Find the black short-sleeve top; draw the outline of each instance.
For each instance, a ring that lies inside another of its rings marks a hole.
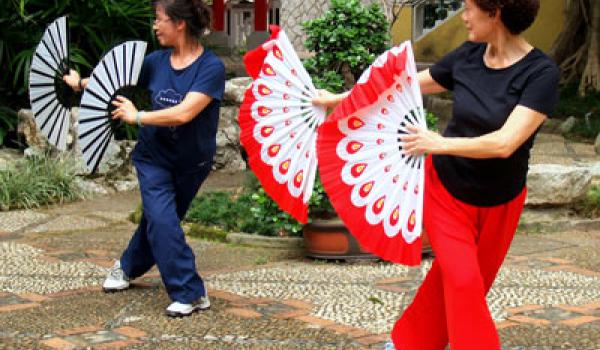
[[[486,66],[483,58],[486,47],[485,43],[465,42],[429,69],[433,79],[445,88],[453,91],[453,115],[443,135],[449,137],[477,137],[500,129],[504,124],[515,107],[521,105],[542,113],[550,117],[558,99],[559,70],[553,60],[537,48],[532,49],[525,57],[507,68],[493,69]],[[477,159],[445,155],[433,155],[433,164],[444,186],[454,197],[466,203],[478,206],[495,206],[511,200],[521,192],[526,184],[529,156],[537,131],[528,139],[508,158]]]

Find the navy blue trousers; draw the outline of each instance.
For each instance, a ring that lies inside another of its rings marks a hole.
[[[180,223],[188,209],[200,186],[207,176],[211,168],[211,162],[188,172],[176,171],[156,164],[144,157],[134,158],[134,164],[136,168],[142,197],[143,215],[140,223],[129,243],[120,260],[123,271],[131,279],[137,278],[145,273],[156,264],[160,272],[162,280],[171,299],[181,303],[191,303],[206,294],[204,284],[196,269],[195,256],[191,248],[186,242]]]

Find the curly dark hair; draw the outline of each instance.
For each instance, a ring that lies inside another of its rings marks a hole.
[[[475,4],[482,10],[488,12],[492,16],[495,14],[497,10],[501,10],[501,20],[507,29],[514,35],[518,35],[531,26],[537,15],[540,5],[540,0],[474,0]]]
[[[202,37],[206,30],[210,25],[210,20],[211,18],[210,11],[206,4],[201,0],[153,0],[152,3],[154,8],[161,6],[164,10],[167,16],[174,21],[185,21],[187,25],[187,31],[190,36],[197,38]]]

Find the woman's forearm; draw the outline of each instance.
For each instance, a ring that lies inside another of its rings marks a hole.
[[[185,124],[192,120],[194,116],[187,111],[179,105],[161,110],[149,111],[141,111],[142,115],[140,117],[140,121],[142,125],[171,126],[177,126]]]
[[[408,133],[400,138],[404,141],[403,149],[405,153],[412,155],[419,155],[427,153],[434,154],[441,154],[472,158],[508,158],[537,131],[547,117],[541,113],[523,106],[517,105],[503,126],[498,130],[476,137],[444,137],[435,132],[410,125],[406,126]]]
[[[489,158],[507,158],[514,152],[515,148],[511,146],[510,142],[498,132],[494,132],[477,137],[470,138],[464,137],[445,137],[439,150],[434,150],[431,154],[444,154],[462,157],[482,159]]]

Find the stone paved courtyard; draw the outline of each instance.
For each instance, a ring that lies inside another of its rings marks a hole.
[[[126,218],[139,202],[137,193],[124,193],[46,209],[0,213],[0,349],[374,349],[381,349],[393,324],[413,297],[432,260],[427,257],[420,268],[412,268],[380,262],[325,262],[303,259],[301,252],[261,248],[253,248],[191,239],[200,272],[206,280],[213,303],[212,310],[182,319],[168,319],[163,313],[169,301],[155,269],[136,282],[134,288],[123,293],[105,294],[99,288],[108,268],[123,249],[134,227]],[[488,299],[505,349],[561,349],[600,350],[600,230],[583,230],[552,233],[520,231]]]
[[[127,218],[139,202],[139,193],[131,192],[48,208],[0,213],[0,349],[334,349],[381,349],[395,321],[410,302],[432,262],[427,256],[420,267],[412,268],[381,262],[325,262],[306,259],[300,251],[250,247],[189,239],[197,258],[197,265],[206,282],[212,302],[211,310],[182,319],[171,319],[163,315],[169,301],[155,269],[134,282],[134,288],[122,293],[104,294],[100,287],[107,270],[120,255],[135,227]],[[600,350],[600,220],[569,224],[569,216],[539,226],[532,211],[522,216],[521,227],[489,296],[488,301],[505,350]],[[531,161],[576,164],[599,160],[591,146],[566,142],[558,135],[540,134]],[[228,187],[243,182],[243,176],[212,174],[203,188]]]

